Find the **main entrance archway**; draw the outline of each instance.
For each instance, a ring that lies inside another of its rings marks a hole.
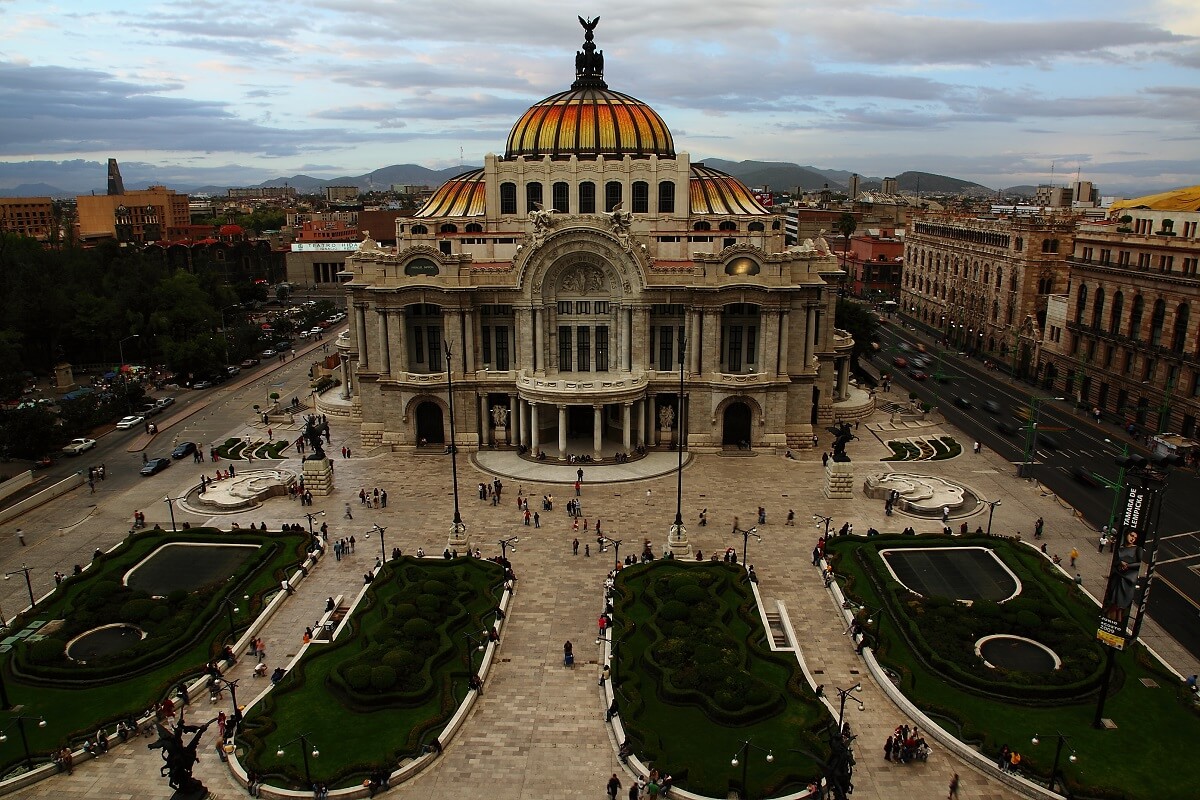
[[[751,442],[751,424],[752,416],[750,408],[745,402],[736,401],[731,403],[725,408],[723,416],[723,427],[722,444],[727,445],[735,445]]]
[[[437,403],[430,401],[424,401],[417,406],[415,414],[416,420],[416,435],[418,444],[445,444],[445,438],[442,409]]]

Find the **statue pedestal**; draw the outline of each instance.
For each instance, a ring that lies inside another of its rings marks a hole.
[[[313,460],[306,458],[302,463],[302,474],[305,490],[310,492],[315,496],[329,496],[332,492],[334,487],[333,480],[333,471],[328,459]]]
[[[670,447],[675,444],[674,433],[672,428],[668,427],[660,427],[659,436],[659,445]]]
[[[494,444],[497,446],[503,446],[508,443],[507,436],[507,430],[506,426],[501,425],[494,428]]]
[[[853,499],[854,472],[852,462],[830,459],[825,468],[825,478],[823,486],[823,493],[826,498],[833,499]]]
[[[454,550],[458,550],[461,555],[468,552],[470,547],[466,532],[467,530],[465,523],[454,523],[452,522],[447,542],[447,549]]]
[[[689,542],[685,526],[672,524],[669,529],[667,547],[676,560],[683,558],[690,559],[693,557],[692,547]]]

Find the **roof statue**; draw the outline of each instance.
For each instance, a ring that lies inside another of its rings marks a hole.
[[[579,21],[585,32],[585,40],[581,51],[577,51],[576,58],[576,81],[572,84],[573,89],[588,87],[607,88],[607,84],[603,80],[603,51],[596,49],[593,32],[600,20],[598,16],[588,21],[582,17],[578,17]]]

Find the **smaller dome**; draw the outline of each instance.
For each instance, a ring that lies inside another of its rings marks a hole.
[[[476,169],[453,177],[440,187],[434,194],[413,216],[422,218],[483,216],[485,212],[486,188],[483,169]]]
[[[708,215],[771,215],[770,211],[761,204],[742,181],[721,171],[706,167],[701,164],[696,164],[691,166],[691,175],[689,183],[690,208],[691,214]]]

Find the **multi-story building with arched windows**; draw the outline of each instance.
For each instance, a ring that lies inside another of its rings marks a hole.
[[[674,443],[682,426],[688,447],[704,450],[739,444],[809,447],[816,426],[834,420],[838,399],[847,397],[851,338],[833,326],[839,265],[823,240],[786,248],[782,219],[761,206],[743,183],[675,151],[671,132],[653,108],[606,85],[602,57],[588,33],[571,88],[533,105],[514,123],[503,155],[487,155],[483,168],[460,175],[442,186],[413,217],[397,220],[396,249],[378,247],[370,239],[345,263],[351,328],[340,342],[344,354],[343,389],[361,423],[363,442],[403,448],[448,441],[447,370],[453,380],[458,445],[524,445],[555,460],[571,453],[597,454]]]

